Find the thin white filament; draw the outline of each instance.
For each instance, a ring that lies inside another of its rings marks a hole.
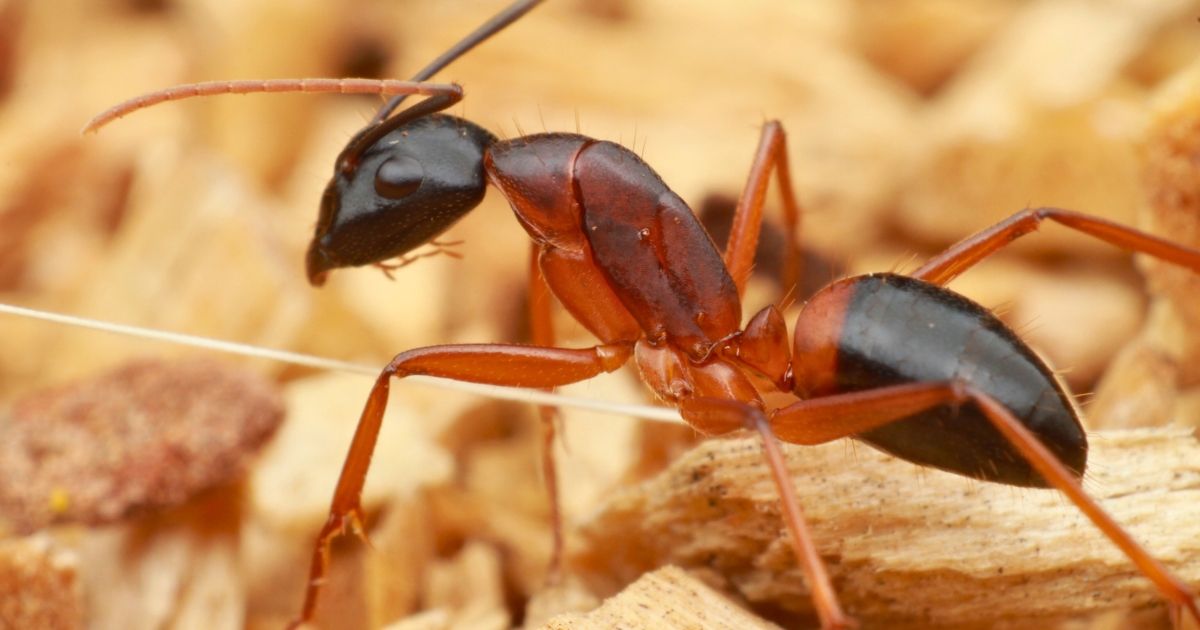
[[[263,358],[320,369],[332,370],[376,376],[381,373],[382,368],[314,356],[197,336],[119,324],[4,304],[0,303],[0,313],[4,313],[83,328],[246,356]],[[670,408],[614,402],[603,400],[554,394],[536,390],[485,385],[425,376],[410,376],[403,381],[497,399],[574,408],[659,421],[682,422],[678,412]]]

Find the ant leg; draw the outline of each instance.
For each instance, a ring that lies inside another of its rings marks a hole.
[[[814,445],[857,434],[940,404],[962,404],[969,401],[974,402],[992,423],[1022,454],[1041,476],[1062,492],[1107,536],[1114,542],[1175,606],[1184,608],[1199,622],[1200,613],[1191,590],[1139,544],[1091,498],[1084,492],[1077,477],[1063,464],[1005,407],[986,394],[963,382],[935,382],[899,385],[800,401],[771,413],[769,420],[781,440],[799,444]],[[712,413],[697,422],[723,426],[732,421],[728,414]]]
[[[1119,224],[1076,212],[1054,208],[1025,209],[1009,218],[962,241],[926,263],[909,276],[943,285],[1015,239],[1038,229],[1042,220],[1049,219],[1127,250],[1143,253],[1200,272],[1200,252]]]
[[[556,434],[556,422],[557,408],[539,404],[538,409],[542,430],[541,459],[543,479],[549,499],[553,544],[547,583],[553,585],[559,582],[562,576],[564,544],[563,529],[556,464],[553,450]],[[552,347],[556,343],[552,317],[552,295],[541,272],[539,261],[541,247],[535,244],[531,247],[529,294],[529,303],[532,343],[537,346]]]
[[[897,385],[803,400],[775,410],[768,417],[776,437],[785,442],[801,445],[818,445],[859,434],[942,404],[955,401],[960,397],[953,386],[946,382],[929,382]],[[720,406],[710,406],[705,408],[690,409],[684,419],[705,434],[722,434],[745,427],[739,411]]]
[[[1177,616],[1178,609],[1183,608],[1200,624],[1200,610],[1190,589],[1149,553],[1083,490],[1078,479],[1004,406],[991,397],[968,386],[964,388],[969,397],[1000,432],[1019,450],[1041,476],[1061,491],[1115,544],[1130,558],[1144,575],[1149,578],[1170,601]]]
[[[858,625],[843,610],[826,568],[817,550],[798,498],[780,446],[765,415],[759,408],[739,401],[715,398],[685,398],[678,407],[683,418],[698,427],[703,427],[709,417],[718,416],[758,432],[762,438],[764,451],[772,476],[780,494],[783,515],[791,535],[794,550],[811,588],[813,600],[823,630],[852,628]]]
[[[799,244],[799,230],[800,208],[791,182],[784,128],[778,121],[769,121],[764,127],[746,186],[739,200],[725,253],[725,262],[741,296],[752,270],[754,254],[757,247],[769,177],[773,167],[777,175],[783,204],[785,227],[785,260],[782,278],[785,291],[794,287],[799,280],[801,260]]]
[[[451,246],[461,245],[464,241],[457,241],[440,244],[437,240],[428,242],[428,246],[433,246],[434,250],[399,257],[393,262],[376,262],[371,265],[380,269],[389,280],[394,280],[393,272],[403,268],[421,259],[429,258],[440,255],[445,255],[455,259],[462,259],[463,255],[450,249]]]
[[[312,619],[318,595],[329,563],[330,545],[333,539],[352,528],[361,536],[365,535],[360,496],[388,399],[391,377],[401,378],[417,374],[492,385],[534,388],[547,388],[577,382],[620,368],[631,357],[633,344],[629,342],[616,342],[583,349],[570,349],[498,344],[445,345],[414,349],[397,355],[382,372],[375,384],[364,408],[332,500],[329,519],[319,533],[310,571],[310,577],[300,618],[289,627],[294,628]]]

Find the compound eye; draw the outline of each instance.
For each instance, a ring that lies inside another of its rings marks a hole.
[[[414,158],[405,156],[391,157],[382,163],[377,170],[374,182],[374,188],[378,194],[389,199],[396,200],[402,199],[408,196],[418,189],[423,179],[424,173],[422,165]]]

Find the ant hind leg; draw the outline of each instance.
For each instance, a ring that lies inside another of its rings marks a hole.
[[[813,445],[855,435],[936,406],[945,404],[960,405],[969,401],[977,405],[984,415],[1029,462],[1036,471],[1055,488],[1064,493],[1138,568],[1176,608],[1183,609],[1200,624],[1200,610],[1190,589],[1147,551],[1084,491],[1077,476],[1052,454],[1046,446],[1005,407],[989,395],[962,381],[944,381],[890,386],[799,401],[772,413],[769,420],[779,438],[792,443]]]
[[[960,242],[924,264],[909,276],[944,286],[960,274],[1018,238],[1036,230],[1044,219],[1049,219],[1129,251],[1144,253],[1200,273],[1200,252],[1125,226],[1077,212],[1053,208],[1037,208],[1024,210]]]

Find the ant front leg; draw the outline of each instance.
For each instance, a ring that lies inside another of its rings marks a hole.
[[[856,435],[940,405],[975,404],[987,419],[1022,455],[1049,484],[1064,493],[1156,586],[1177,610],[1184,609],[1199,623],[1200,610],[1190,589],[1147,551],[1082,489],[1078,475],[1069,469],[1005,406],[972,385],[959,381],[904,384],[804,400],[774,411],[769,419],[779,438],[791,443],[814,445]]]
[[[542,434],[541,452],[542,474],[549,500],[553,543],[547,583],[553,585],[561,579],[564,548],[563,523],[558,487],[557,468],[553,449],[555,441],[557,408],[545,405],[537,405]],[[533,345],[552,348],[556,342],[553,326],[552,305],[552,295],[541,271],[539,263],[541,247],[535,244],[531,249],[530,265],[529,300],[531,335]]]
[[[800,281],[801,261],[799,242],[800,207],[797,201],[790,175],[785,131],[779,121],[768,121],[764,127],[746,186],[738,203],[724,257],[726,265],[740,295],[744,294],[746,284],[752,271],[754,255],[757,247],[769,178],[773,167],[776,172],[783,204],[785,228],[785,258],[782,281],[785,292],[790,290]]]
[[[1042,220],[1049,219],[1076,230],[1085,233],[1126,250],[1148,254],[1162,260],[1188,268],[1200,273],[1200,252],[1119,224],[1076,212],[1054,208],[1025,209],[1001,222],[957,244],[920,267],[909,276],[943,286],[991,254],[1020,237],[1038,229]]]
[[[300,618],[290,626],[294,628],[312,619],[320,589],[328,567],[331,541],[352,529],[365,539],[364,521],[360,500],[363,486],[387,404],[391,378],[424,375],[490,385],[533,388],[549,388],[586,380],[604,372],[612,372],[624,365],[632,354],[632,342],[618,342],[585,349],[570,349],[498,344],[447,345],[415,349],[397,355],[377,379],[362,414],[333,497],[329,519],[320,531],[314,552],[306,594]]]

